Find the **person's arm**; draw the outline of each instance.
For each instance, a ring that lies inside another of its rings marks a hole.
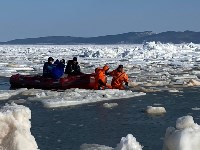
[[[115,70],[114,70],[110,72],[108,72],[108,75],[113,76],[114,76],[115,72]]]
[[[128,86],[128,76],[125,72],[124,79],[125,85]]]
[[[81,72],[80,66],[77,64],[76,68],[76,72],[79,73]]]

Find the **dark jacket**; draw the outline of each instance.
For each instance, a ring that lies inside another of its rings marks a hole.
[[[65,74],[72,75],[76,75],[81,74],[80,65],[79,67],[78,62],[74,63],[73,60],[69,60],[65,69]]]
[[[54,65],[47,62],[45,62],[43,68],[43,77],[51,78],[52,76],[52,70],[54,66]]]

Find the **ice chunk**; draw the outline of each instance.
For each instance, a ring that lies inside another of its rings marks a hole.
[[[191,79],[188,84],[188,86],[200,86],[200,81],[199,81],[192,79]]]
[[[104,102],[103,107],[107,108],[111,108],[116,107],[119,105],[116,103],[105,103]]]
[[[110,147],[104,145],[92,144],[91,144],[83,144],[80,146],[80,150],[114,150],[112,149],[114,148]]]
[[[166,113],[166,109],[163,107],[157,107],[147,106],[146,112],[149,114],[161,114]]]
[[[121,143],[117,144],[116,148],[109,147],[104,145],[92,144],[83,144],[80,146],[80,150],[142,150],[143,146],[141,146],[139,142],[137,142],[135,137],[131,134],[129,134],[125,137],[122,137],[120,142]]]
[[[196,107],[195,107],[191,109],[195,111],[196,111],[200,110],[200,108]]]
[[[195,124],[192,116],[183,116],[185,117],[178,118],[176,122],[176,129],[173,127],[171,127],[167,128],[164,141],[163,150],[199,150],[200,146],[200,126],[197,124]]]
[[[179,90],[175,89],[169,89],[168,91],[171,93],[176,93],[181,92]]]
[[[194,121],[192,116],[183,116],[185,117],[178,118],[176,122],[176,128],[179,129],[183,129],[192,127],[194,125]]]
[[[38,148],[37,144],[34,137],[32,136],[30,131],[31,125],[29,119],[31,119],[31,113],[30,109],[24,106],[12,103],[11,105],[7,105],[0,109],[0,148],[7,150],[37,150]]]
[[[134,138],[132,134],[128,134],[126,137],[122,137],[122,138],[119,144],[117,144],[117,147],[113,150],[142,150],[143,147],[141,146],[139,142],[137,142],[135,136]]]

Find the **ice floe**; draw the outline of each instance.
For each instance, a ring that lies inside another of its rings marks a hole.
[[[176,122],[176,128],[172,127],[167,128],[164,141],[163,150],[199,150],[200,146],[200,127],[198,124],[194,123],[193,117],[191,116],[183,116],[185,117],[178,118]]]
[[[136,92],[121,90],[114,89],[100,90],[94,90],[76,89],[68,89],[70,90],[66,90],[63,92],[52,91],[42,90],[36,90],[35,92],[35,96],[32,96],[28,98],[29,100],[36,101],[41,101],[45,107],[51,108],[52,107],[57,107],[68,106],[84,104],[110,100],[117,99],[131,98],[132,97],[146,95],[145,93],[141,92]],[[26,91],[23,93],[21,94],[30,94],[32,95],[34,93],[33,90],[29,93]]]
[[[31,113],[30,109],[26,107],[21,105],[17,105],[13,103],[11,105],[7,105],[1,108],[0,111],[0,149],[5,150],[38,150],[38,147],[34,137],[32,135],[30,130],[31,126],[30,120],[31,118]]]
[[[147,106],[146,112],[149,114],[161,114],[166,113],[166,109],[163,107],[159,107]]]
[[[0,90],[0,100],[6,100],[13,96],[17,95],[27,90],[26,88],[20,88],[22,89],[12,90]]]
[[[107,108],[111,108],[116,107],[119,105],[116,103],[105,103],[104,102],[103,107]]]

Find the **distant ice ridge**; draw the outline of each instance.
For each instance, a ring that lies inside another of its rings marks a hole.
[[[39,90],[31,90],[22,92],[22,95],[36,95],[33,97],[29,97],[29,100],[33,100],[40,101],[42,102],[44,106],[50,108],[55,107],[70,106],[83,104],[88,103],[100,102],[101,101],[126,98],[130,98],[132,97],[146,95],[145,93],[140,92],[136,92],[121,90],[114,89],[110,90],[111,89],[103,90],[95,90],[75,89],[69,89],[62,92],[53,91]]]
[[[139,142],[137,142],[135,137],[131,134],[129,134],[125,137],[122,137],[120,142],[121,143],[117,144],[116,148],[109,147],[104,145],[92,144],[85,144],[81,145],[80,150],[142,150],[143,146],[141,146]]]
[[[25,73],[34,72],[41,72],[44,61],[46,61],[49,56],[60,59],[70,59],[74,56],[79,57],[79,62],[90,65],[94,65],[98,66],[99,63],[101,66],[104,61],[112,63],[119,63],[118,59],[119,60],[128,60],[128,64],[147,65],[150,63],[154,62],[160,63],[165,62],[165,64],[170,63],[176,65],[188,66],[195,65],[190,62],[199,62],[200,45],[191,43],[187,44],[167,44],[152,42],[146,42],[148,43],[137,45],[138,44],[128,45],[0,45],[0,69],[1,75],[9,76],[9,73],[13,74],[17,72]]]
[[[0,150],[38,150],[38,147],[34,137],[32,136],[30,131],[31,125],[30,121],[29,121],[31,118],[31,113],[30,109],[24,106],[12,103],[11,105],[7,105],[1,108],[0,111]]]
[[[200,148],[200,125],[194,123],[193,117],[191,116],[183,116],[185,117],[178,118],[176,122],[176,128],[172,127],[167,128],[165,136],[163,150],[199,150]]]

